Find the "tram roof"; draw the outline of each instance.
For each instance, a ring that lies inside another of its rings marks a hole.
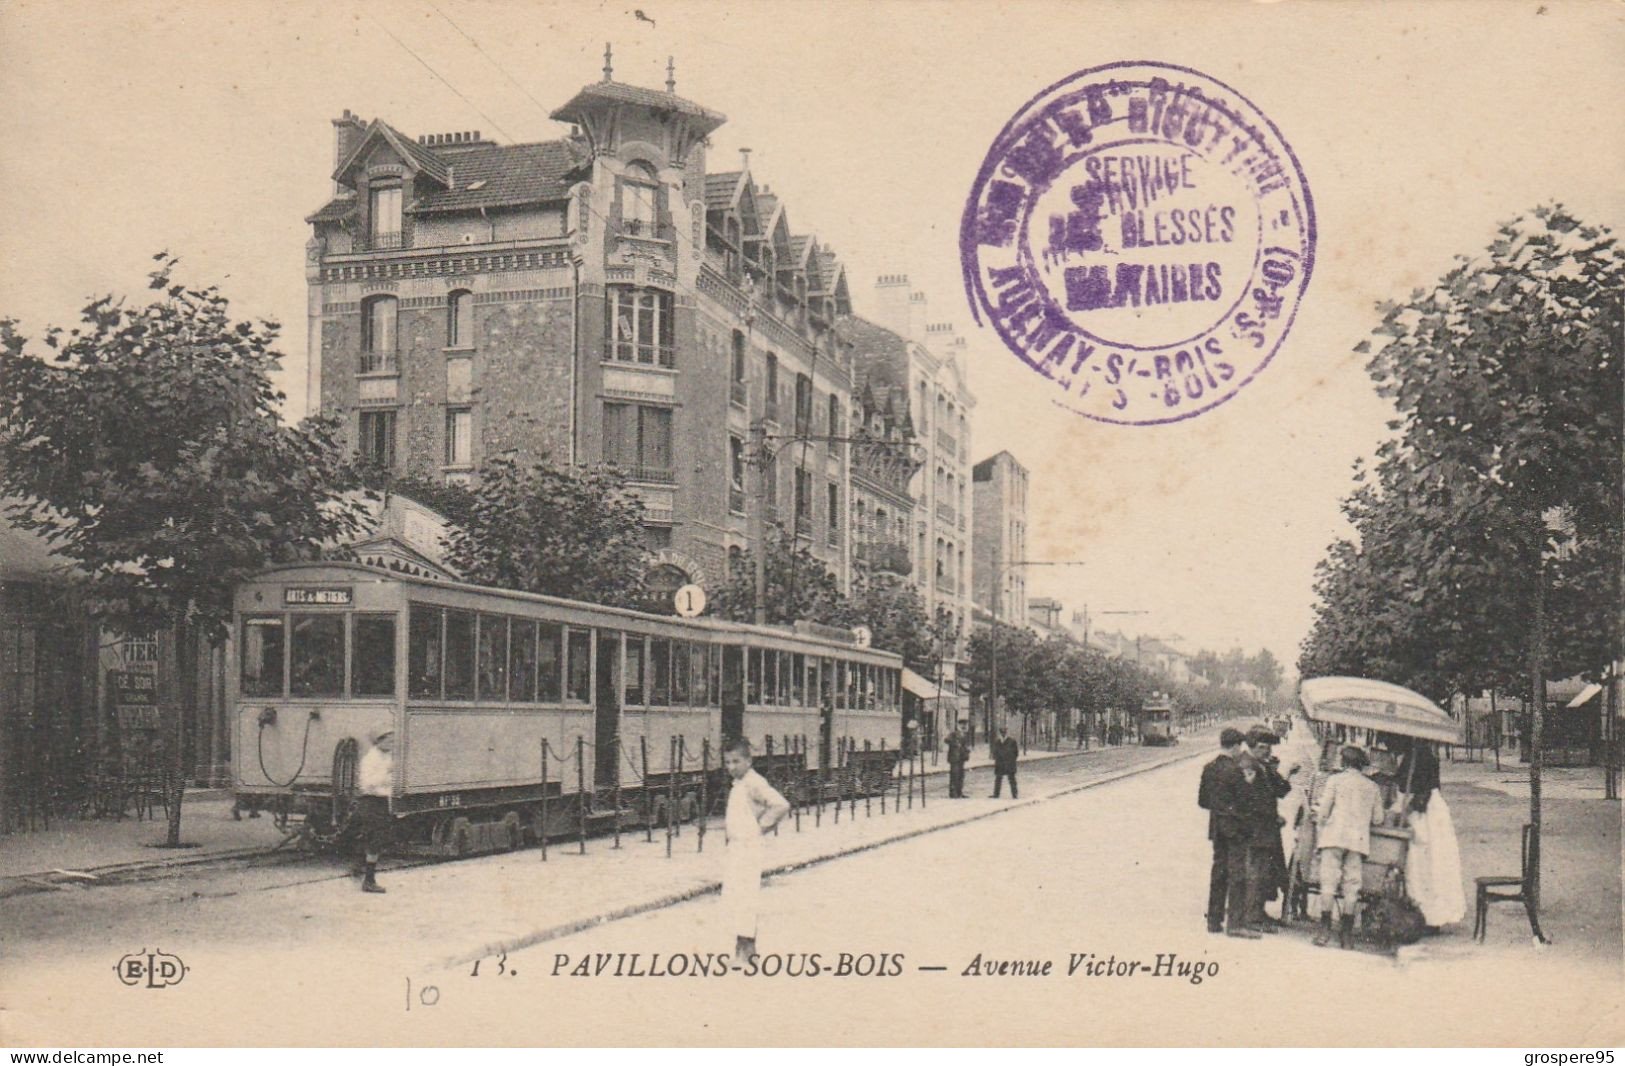
[[[755,624],[710,617],[683,618],[523,591],[456,581],[438,580],[385,570],[346,560],[314,560],[308,562],[284,564],[263,570],[251,577],[248,581],[269,580],[297,571],[353,571],[379,581],[419,586],[429,589],[458,591],[483,594],[523,602],[550,605],[660,624],[691,626],[719,633],[753,634],[765,637],[809,643],[850,652],[903,661],[901,656],[888,650],[837,641],[814,634],[798,632],[787,627]]]

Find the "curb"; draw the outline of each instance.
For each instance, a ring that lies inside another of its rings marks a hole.
[[[828,853],[764,869],[763,878],[783,876],[844,858],[1044,803],[1213,753],[1203,748],[1184,752],[1137,766],[1116,770],[1094,779],[1023,801],[1015,801],[1003,807],[973,814],[954,820],[836,849]],[[625,906],[597,915],[573,920],[516,937],[490,942],[477,950],[444,958],[434,965],[441,969],[449,969],[468,964],[485,957],[518,951],[603,925],[663,909],[720,892],[721,881],[708,880],[683,890]]]

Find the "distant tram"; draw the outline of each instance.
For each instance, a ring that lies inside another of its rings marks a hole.
[[[1166,694],[1154,694],[1143,703],[1140,718],[1140,737],[1142,746],[1169,746],[1179,743],[1178,726],[1173,703]]]
[[[719,794],[721,738],[744,735],[765,758],[757,764],[802,794],[828,780],[828,767],[884,782],[895,760],[902,730],[899,656],[797,629],[666,617],[517,592],[425,579],[346,562],[280,567],[245,582],[236,591],[234,657],[229,696],[235,719],[234,786],[242,804],[304,815],[307,836],[328,841],[342,829],[355,794],[357,762],[373,734],[393,729],[395,761],[391,808],[414,840],[453,854],[516,845],[591,824],[691,817]]]

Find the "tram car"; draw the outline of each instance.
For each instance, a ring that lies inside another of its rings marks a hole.
[[[1157,694],[1146,700],[1142,707],[1140,718],[1140,738],[1142,746],[1171,746],[1179,743],[1178,726],[1172,701],[1165,695]]]
[[[691,818],[725,797],[720,746],[724,736],[750,740],[758,768],[794,801],[883,790],[896,768],[902,725],[900,656],[860,646],[839,629],[746,625],[708,618],[684,619],[425,578],[343,561],[277,567],[241,584],[236,591],[228,698],[235,724],[233,782],[240,806],[273,811],[319,846],[341,837],[355,799],[360,756],[381,731],[395,733],[391,811],[400,822],[398,838],[439,853],[456,854],[518,846],[544,837]]]

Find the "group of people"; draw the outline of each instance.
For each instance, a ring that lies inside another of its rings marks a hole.
[[[1244,733],[1229,726],[1220,732],[1220,753],[1202,769],[1198,805],[1209,812],[1209,836],[1213,851],[1206,919],[1208,931],[1252,940],[1277,931],[1282,923],[1268,915],[1264,905],[1285,892],[1287,871],[1281,832],[1284,822],[1278,813],[1278,801],[1291,791],[1291,778],[1299,769],[1294,765],[1283,775],[1272,748],[1281,738],[1260,725]]]
[[[1008,780],[1012,799],[1019,798],[1017,771],[1019,759],[1019,744],[1009,733],[1007,726],[1001,726],[997,737],[991,745],[995,776],[993,798],[1000,798],[1004,781]],[[965,798],[964,788],[966,769],[972,746],[966,731],[967,722],[960,721],[946,739],[946,752],[949,769],[949,798]]]

